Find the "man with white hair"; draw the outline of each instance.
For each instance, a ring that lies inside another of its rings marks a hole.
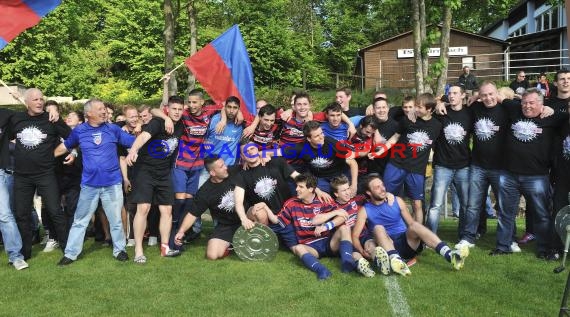
[[[78,146],[82,149],[83,169],[80,194],[74,220],[69,233],[68,243],[65,249],[65,253],[57,265],[64,266],[73,263],[81,252],[87,227],[100,199],[109,223],[113,245],[113,256],[120,261],[129,260],[125,248],[126,242],[121,217],[121,208],[123,204],[122,179],[117,151],[117,146],[121,145],[128,148],[132,146],[135,138],[116,125],[107,122],[107,113],[104,103],[97,99],[90,99],[84,106],[84,112],[89,121],[76,127],[68,138],[56,148],[55,155],[59,156]]]
[[[10,139],[15,138],[16,142],[14,154],[15,163],[14,170],[14,213],[22,239],[22,254],[25,259],[30,259],[32,252],[32,214],[33,198],[36,191],[40,195],[53,224],[53,228],[62,248],[66,246],[67,234],[67,228],[65,216],[60,206],[60,198],[55,171],[56,162],[53,153],[61,138],[67,137],[72,130],[60,119],[53,123],[49,121],[49,114],[45,112],[43,94],[39,89],[31,88],[24,93],[24,100],[28,109],[24,112],[16,113],[10,120],[11,135]]]

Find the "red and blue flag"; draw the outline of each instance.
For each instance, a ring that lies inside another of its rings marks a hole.
[[[34,26],[39,23],[42,17],[43,17],[56,8],[61,2],[61,0],[0,0],[0,49],[4,48],[8,43],[25,30]]]
[[[218,104],[224,101],[230,96],[235,96],[241,100],[241,109],[245,117],[256,115],[256,102],[254,90],[254,86],[253,73],[249,57],[244,43],[238,25],[234,25],[217,38],[190,57],[185,60],[185,63],[212,99]]]

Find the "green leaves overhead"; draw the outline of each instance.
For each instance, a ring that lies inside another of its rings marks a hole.
[[[134,0],[66,0],[35,27],[23,33],[0,52],[0,79],[43,89],[47,95],[70,95],[80,99],[98,95],[115,100],[158,98],[161,94],[162,85],[158,80],[164,72],[164,17],[162,1]],[[235,23],[239,24],[251,59],[257,87],[285,88],[302,86],[304,79],[308,88],[332,88],[334,84],[332,73],[353,74],[358,49],[407,31],[411,29],[411,0],[263,0],[202,0],[193,2],[197,12],[197,44],[200,49]],[[441,20],[442,2],[457,11],[454,15],[453,26],[470,31],[477,31],[507,12],[517,0],[426,0],[429,22],[436,23]],[[173,1],[176,21],[175,64],[181,63],[189,54],[189,40],[188,17],[184,12],[189,0]],[[187,71],[183,66],[178,72],[179,91],[184,90]],[[429,33],[429,42],[437,42],[439,34]]]

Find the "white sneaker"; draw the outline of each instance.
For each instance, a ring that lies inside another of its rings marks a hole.
[[[49,240],[49,230],[48,232],[46,229],[45,234],[41,242],[40,243],[41,245],[45,245]]]
[[[455,249],[462,249],[465,245],[468,248],[472,248],[476,245],[474,244],[469,242],[469,241],[462,239],[460,242],[455,245]]]
[[[375,272],[370,268],[370,264],[366,259],[362,258],[360,258],[357,262],[357,271],[366,277],[371,278],[375,276]]]
[[[523,251],[521,249],[518,244],[518,243],[513,241],[511,245],[511,252],[515,253],[519,253]]]
[[[14,268],[17,270],[22,270],[28,268],[29,266],[26,261],[22,259],[17,259],[13,264]]]
[[[150,236],[148,240],[148,246],[156,246],[158,244],[158,240],[157,237],[153,236]]]
[[[46,244],[46,245],[43,250],[43,252],[51,252],[58,248],[59,246],[58,242],[53,239],[49,239]]]
[[[133,239],[128,239],[126,246],[129,247],[134,247],[135,245],[135,240]]]

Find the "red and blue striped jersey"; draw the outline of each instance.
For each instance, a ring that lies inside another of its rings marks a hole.
[[[336,210],[337,209],[344,209],[349,215],[348,219],[345,223],[348,227],[352,228],[356,222],[357,216],[359,210],[366,202],[366,197],[363,195],[357,195],[346,203],[342,204],[336,202],[337,206]]]
[[[279,141],[279,146],[282,151],[287,147],[294,147],[294,145],[299,143],[303,143],[306,139],[303,134],[303,128],[306,121],[300,121],[295,118],[295,113],[293,113],[291,117],[288,121],[277,120],[277,122],[281,124],[282,128]],[[324,112],[313,113],[313,120],[321,122],[326,122],[326,116]],[[300,159],[287,157],[287,163],[294,165],[300,165],[304,164]]]
[[[331,233],[329,231],[323,232],[320,237],[315,237],[315,226],[312,221],[317,214],[330,212],[337,209],[335,204],[324,203],[320,201],[315,197],[311,203],[306,204],[295,196],[286,201],[282,209],[278,215],[279,224],[283,227],[292,224],[299,243],[306,244],[328,237]]]
[[[204,156],[203,145],[210,121],[212,116],[218,112],[221,108],[221,106],[212,106],[210,107],[204,107],[201,114],[197,116],[191,115],[188,110],[185,110],[181,119],[184,125],[184,129],[185,131],[180,140],[179,152],[175,167],[186,170],[197,169],[204,167]]]
[[[278,147],[278,143],[279,137],[281,130],[281,126],[277,123],[272,126],[270,130],[266,130],[264,131],[260,130],[260,126],[259,125],[252,136],[250,140],[255,143],[259,150],[262,151],[265,149],[274,149]]]

